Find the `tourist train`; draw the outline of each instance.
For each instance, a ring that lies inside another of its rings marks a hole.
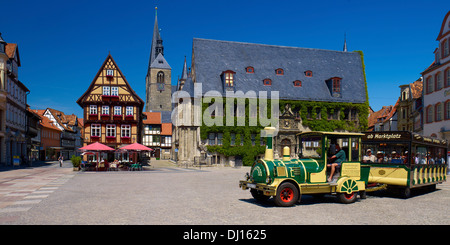
[[[335,195],[339,201],[346,204],[356,202],[358,195],[362,199],[366,199],[366,192],[374,191],[385,188],[399,192],[403,197],[408,198],[413,188],[426,187],[434,189],[438,183],[446,182],[447,165],[445,160],[448,145],[447,141],[439,140],[425,137],[409,132],[375,132],[353,133],[323,132],[307,132],[298,134],[299,138],[299,159],[290,159],[290,148],[284,147],[282,159],[274,159],[272,145],[272,139],[275,128],[267,127],[265,129],[268,141],[264,158],[254,162],[249,173],[246,174],[245,180],[240,181],[239,186],[244,190],[250,189],[251,194],[257,201],[266,201],[272,196],[276,205],[281,206],[291,206],[300,201],[302,195],[321,195],[328,194]]]

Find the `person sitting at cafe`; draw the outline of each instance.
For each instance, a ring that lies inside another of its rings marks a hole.
[[[376,158],[374,154],[373,156],[372,153],[371,149],[369,149],[366,151],[367,153],[368,154],[363,157],[363,162],[366,163],[372,163],[376,162]]]
[[[345,151],[340,148],[339,144],[336,143],[335,145],[336,151],[337,153],[330,158],[329,164],[327,164],[327,167],[331,167],[331,170],[330,175],[328,179],[328,182],[331,182],[333,178],[334,173],[337,166],[341,166],[342,162],[345,161],[346,157]]]

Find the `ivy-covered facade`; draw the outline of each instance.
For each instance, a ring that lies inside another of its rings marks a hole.
[[[249,165],[257,158],[262,156],[265,150],[266,138],[261,136],[261,131],[267,123],[259,118],[272,120],[272,124],[277,121],[278,133],[273,139],[275,157],[281,157],[281,148],[288,146],[291,150],[291,158],[296,158],[298,151],[298,133],[306,131],[341,131],[358,132],[366,130],[368,125],[368,97],[364,71],[363,52],[345,52],[255,44],[201,39],[194,39],[192,57],[191,72],[187,74],[186,63],[173,100],[175,102],[174,143],[177,161],[181,164],[219,164],[227,166]],[[231,104],[225,104],[230,94],[234,96]],[[268,95],[268,100],[260,100],[261,93]],[[279,113],[270,107],[275,104]],[[265,105],[265,110],[261,111],[260,104]],[[278,93],[276,97],[272,98],[274,92]],[[187,117],[191,119],[189,123],[185,121]]]

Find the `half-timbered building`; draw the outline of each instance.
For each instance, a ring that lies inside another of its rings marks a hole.
[[[140,143],[142,138],[140,132],[144,102],[131,87],[111,55],[109,54],[85,93],[76,102],[83,108],[84,128],[83,138],[85,146],[95,142],[99,142],[115,149],[117,149],[122,145],[136,142]]]

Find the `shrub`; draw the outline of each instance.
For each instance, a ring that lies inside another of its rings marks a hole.
[[[75,167],[79,167],[81,163],[81,157],[79,156],[72,155],[71,160],[74,168]]]

